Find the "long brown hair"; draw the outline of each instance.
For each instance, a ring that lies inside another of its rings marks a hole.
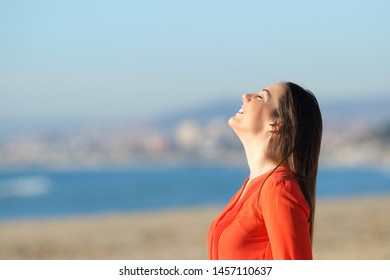
[[[267,152],[266,156],[278,165],[286,165],[293,171],[299,183],[302,192],[310,208],[310,217],[309,215],[311,241],[313,239],[314,217],[315,210],[316,190],[316,182],[322,134],[322,118],[319,106],[316,98],[312,92],[303,88],[296,84],[289,82],[285,82],[286,90],[285,94],[280,98],[278,107],[272,114],[272,120],[279,124],[277,132],[273,133],[269,139]]]

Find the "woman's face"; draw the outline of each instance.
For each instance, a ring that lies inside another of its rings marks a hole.
[[[235,116],[231,117],[228,122],[235,132],[240,136],[244,134],[257,135],[276,130],[278,124],[273,121],[271,117],[274,110],[277,109],[279,103],[279,99],[285,94],[287,85],[282,84],[273,84],[256,93],[244,94],[242,98],[243,102],[241,109],[237,112]]]

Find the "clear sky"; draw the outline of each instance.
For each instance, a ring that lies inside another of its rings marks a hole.
[[[94,120],[140,118],[190,107],[219,99],[240,97],[242,93],[256,91],[274,82],[290,79],[312,90],[320,100],[359,98],[376,98],[390,94],[390,1],[334,1],[210,1],[170,1],[78,0],[56,1],[0,0],[0,124],[5,124],[86,119]]]

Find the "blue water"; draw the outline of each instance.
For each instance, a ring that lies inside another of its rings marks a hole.
[[[143,210],[152,210],[176,207],[212,204],[225,204],[241,185],[248,174],[246,168],[206,167],[178,167],[146,170],[106,170],[92,171],[88,170],[70,171],[49,171],[0,172],[0,220],[35,217],[51,217],[114,212],[123,212]],[[367,195],[390,194],[390,173],[382,170],[372,169],[321,169],[318,176],[317,191],[317,198]]]

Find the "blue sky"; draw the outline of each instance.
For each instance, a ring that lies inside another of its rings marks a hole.
[[[143,118],[220,100],[237,98],[239,104],[241,93],[256,91],[274,82],[290,79],[312,90],[320,101],[338,100],[388,98],[390,91],[390,32],[389,1],[219,1],[104,1],[82,0],[54,1],[0,0],[0,124],[13,125],[18,123],[117,120]]]

